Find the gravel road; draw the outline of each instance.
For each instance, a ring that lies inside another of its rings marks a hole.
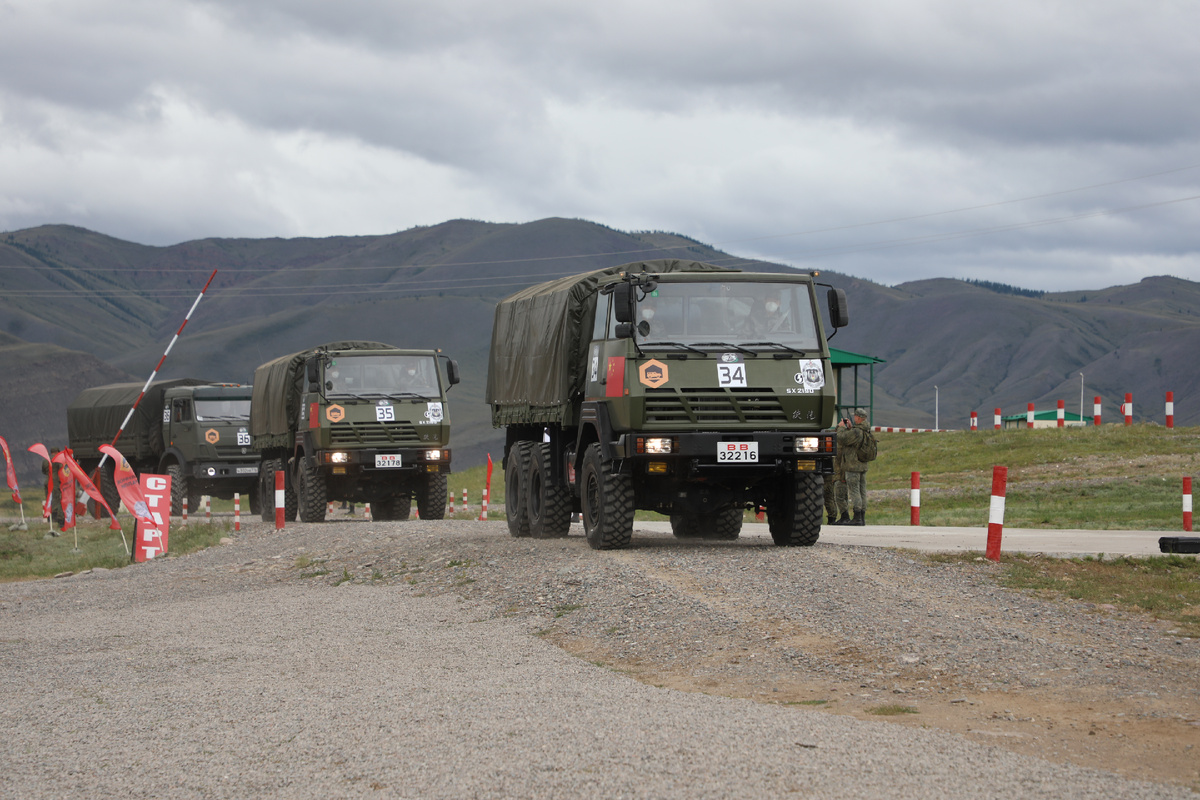
[[[339,520],[275,530],[252,522],[227,545],[130,568],[0,586],[0,755],[0,796],[16,798],[465,797],[1196,797],[1200,649],[1152,620],[1028,597],[994,587],[990,564],[946,565],[892,550],[827,545],[783,550],[759,541],[681,542],[660,534],[637,534],[629,551],[591,552],[578,530],[559,540],[511,539],[503,522],[371,522]],[[871,712],[905,709],[894,718]]]

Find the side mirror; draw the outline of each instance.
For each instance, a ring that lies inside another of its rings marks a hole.
[[[616,338],[621,339],[632,338],[634,330],[632,322],[619,322],[614,328],[614,334]]]
[[[848,309],[846,297],[844,290],[835,288],[830,288],[827,294],[828,306],[830,322],[835,329],[848,326]]]
[[[633,319],[632,286],[628,283],[621,283],[616,286],[613,292],[614,315],[617,323],[631,323]],[[628,334],[623,337],[618,331],[617,336],[621,338],[629,338]]]
[[[459,367],[456,361],[452,359],[448,359],[446,365],[447,378],[451,386],[456,385],[460,382],[461,378],[460,374]]]
[[[310,384],[318,384],[320,376],[319,362],[317,358],[312,358],[306,362],[306,373],[307,379]]]

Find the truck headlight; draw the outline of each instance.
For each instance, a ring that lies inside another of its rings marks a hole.
[[[329,463],[340,464],[345,464],[349,462],[349,454],[346,452],[339,452],[326,453],[326,458]]]
[[[428,450],[426,453],[426,459],[429,461],[440,461],[442,455],[441,450]]]
[[[818,452],[820,444],[820,437],[797,437],[794,442],[794,452],[799,453],[813,453]]]
[[[670,437],[637,437],[636,444],[637,453],[642,454],[668,454],[674,452],[674,440]]]

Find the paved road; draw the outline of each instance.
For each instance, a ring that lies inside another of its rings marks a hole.
[[[1061,530],[1004,528],[1002,550],[1010,553],[1015,552],[1076,555],[1094,554],[1143,556],[1160,555],[1158,541],[1161,536],[1188,536],[1196,534],[1149,531]],[[864,527],[828,526],[822,528],[820,541],[835,544],[907,548],[929,552],[983,551],[986,547],[987,530],[982,527],[941,527],[870,525]],[[743,526],[742,537],[770,539],[766,524],[749,523]],[[670,533],[669,522],[637,522],[636,529]]]

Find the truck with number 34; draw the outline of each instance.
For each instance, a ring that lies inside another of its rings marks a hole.
[[[536,285],[501,300],[495,312],[486,395],[494,427],[505,427],[506,512],[511,535],[547,538],[567,535],[572,514],[580,512],[588,545],[599,550],[626,547],[631,541],[635,509],[653,510],[668,515],[676,538],[737,539],[745,511],[765,511],[775,545],[807,547],[818,540],[822,515],[823,476],[833,474],[837,398],[824,325],[818,306],[815,273],[749,273],[693,261],[659,260],[627,264]],[[830,323],[835,329],[848,323],[845,293],[830,286],[826,295]]]

